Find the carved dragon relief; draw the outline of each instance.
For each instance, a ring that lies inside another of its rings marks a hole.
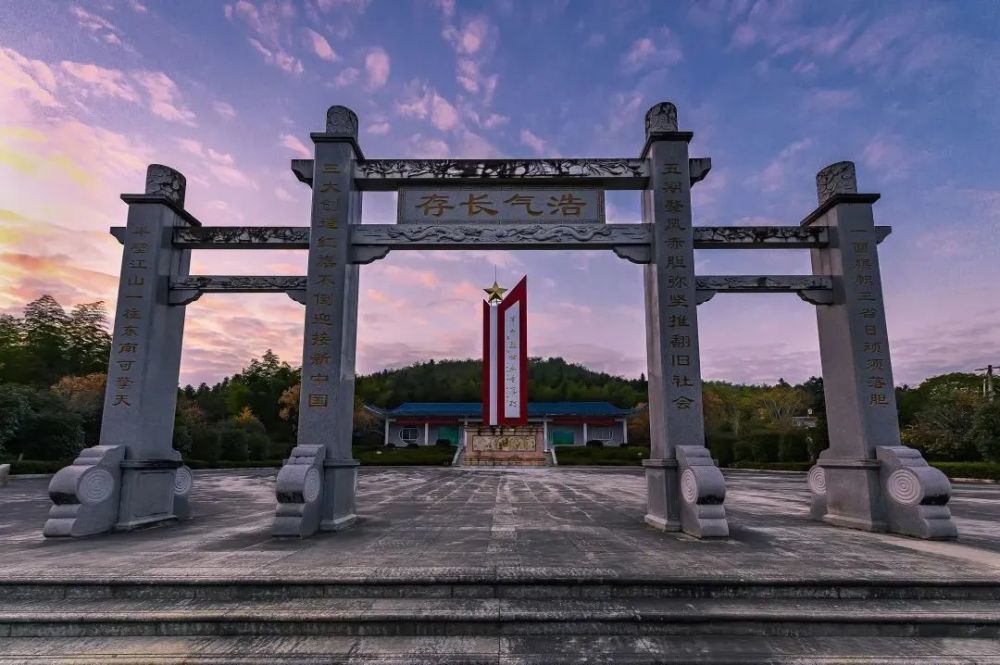
[[[833,302],[832,277],[823,275],[740,275],[738,276],[704,276],[696,277],[697,301],[699,305],[710,300],[717,292],[744,293],[795,293],[806,302],[817,305],[827,305]]]
[[[283,292],[298,302],[302,302],[300,294],[306,291],[306,277],[302,276],[188,276],[181,278],[172,278],[170,281],[168,302],[173,305],[185,305],[195,301],[205,293],[254,293]]]
[[[609,159],[547,159],[525,160],[398,160],[388,159],[360,161],[355,162],[356,177],[380,179],[431,179],[435,178],[498,179],[522,179],[539,177],[562,178],[580,178],[625,177],[642,178],[648,177],[648,166],[646,160],[630,158],[613,158]]]
[[[174,229],[174,244],[193,247],[219,245],[240,245],[251,246],[272,244],[281,245],[285,248],[308,248],[310,233],[309,227],[209,227],[191,228],[179,227]]]

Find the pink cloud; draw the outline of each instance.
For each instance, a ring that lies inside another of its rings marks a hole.
[[[387,52],[381,48],[375,48],[368,53],[365,57],[365,68],[367,76],[367,84],[370,89],[377,89],[385,86],[388,80],[390,72],[391,60]]]

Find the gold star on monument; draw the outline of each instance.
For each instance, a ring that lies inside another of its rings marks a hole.
[[[503,298],[503,293],[509,289],[498,286],[496,279],[492,286],[487,288],[483,289],[488,295],[488,303],[500,302]]]

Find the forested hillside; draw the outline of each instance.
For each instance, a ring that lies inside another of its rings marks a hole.
[[[103,303],[80,304],[68,312],[48,295],[26,305],[22,317],[0,315],[0,460],[70,460],[84,447],[98,442],[110,341]],[[294,446],[299,396],[299,369],[267,350],[242,370],[213,384],[179,388],[174,443],[186,458],[205,462],[279,460]],[[738,462],[808,461],[827,445],[822,379],[812,378],[802,384],[744,385],[710,381],[704,383],[705,428],[709,447],[722,465]],[[1000,400],[990,400],[983,394],[981,376],[954,372],[928,379],[917,387],[896,387],[903,443],[918,448],[934,461],[1000,461]],[[377,372],[357,379],[354,424],[356,444],[373,446],[381,442],[381,423],[363,405],[393,407],[408,401],[479,401],[482,364],[477,360],[442,360]],[[620,407],[633,407],[646,402],[646,378],[624,378],[590,370],[558,358],[534,359],[529,362],[529,395],[533,401],[608,401]],[[629,441],[640,444],[649,440],[648,412],[642,409],[629,422]]]

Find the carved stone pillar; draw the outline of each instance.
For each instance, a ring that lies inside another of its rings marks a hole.
[[[50,495],[54,504],[44,528],[45,536],[80,536],[125,529],[176,518],[175,504],[186,517],[190,475],[172,444],[185,309],[168,303],[169,279],[187,277],[191,252],[172,246],[173,228],[198,223],[184,211],[185,176],[167,166],[149,165],[145,193],[121,195],[129,207],[99,447],[85,449],[73,464],[60,470],[50,482]]]
[[[951,486],[943,473],[927,465],[917,451],[901,446],[882,290],[872,206],[878,194],[858,194],[853,162],[840,162],[824,168],[817,174],[818,208],[803,224],[827,229],[829,245],[811,250],[813,274],[833,277],[833,304],[816,307],[830,445],[808,475],[812,497],[811,516],[833,524],[873,531],[890,531],[925,538],[951,538],[958,535],[947,506]]]
[[[318,530],[340,530],[355,521],[355,487],[358,462],[352,458],[352,441],[358,290],[358,266],[350,262],[350,226],[361,221],[361,194],[353,183],[353,161],[362,157],[357,141],[358,119],[351,109],[335,105],[328,110],[326,132],[311,134],[315,145],[312,191],[312,212],[306,293],[303,361],[297,447],[278,475],[277,498],[279,503],[273,533],[277,536],[307,536]]]
[[[725,493],[724,479],[705,448],[699,349],[688,148],[692,133],[678,131],[676,108],[668,102],[652,106],[646,116],[646,145],[643,156],[649,159],[650,181],[643,198],[643,222],[653,227],[652,263],[644,266],[644,272],[651,448],[651,459],[645,461],[648,497],[647,523],[663,530],[679,530],[700,537],[729,535],[723,504]]]

